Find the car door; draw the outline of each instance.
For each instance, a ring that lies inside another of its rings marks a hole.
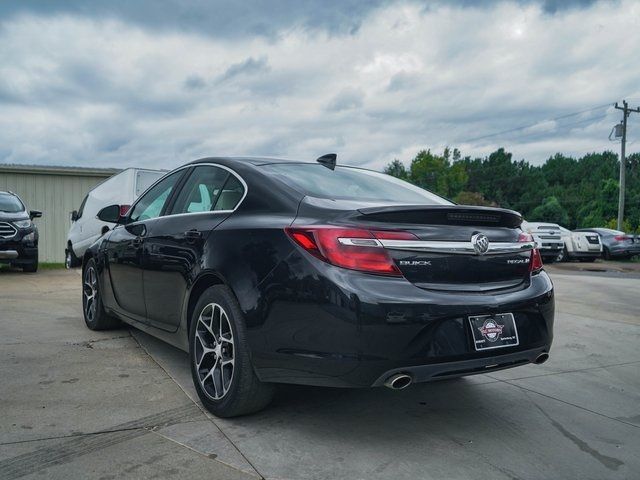
[[[149,230],[145,239],[148,255],[148,262],[144,270],[145,299],[148,319],[151,324],[164,330],[175,331],[180,323],[183,305],[189,286],[200,272],[206,239],[214,228],[227,218],[244,196],[245,188],[241,180],[224,167],[212,165],[201,165],[192,168],[182,186],[169,207],[167,214],[156,221]]]
[[[106,239],[104,246],[108,264],[110,278],[116,302],[124,313],[139,321],[146,321],[147,316],[144,297],[143,270],[146,260],[145,239],[152,224],[164,211],[185,171],[180,170],[164,178],[157,183],[138,200],[130,211],[123,225],[118,225]]]

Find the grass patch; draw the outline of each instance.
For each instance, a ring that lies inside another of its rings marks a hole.
[[[39,264],[39,269],[50,270],[59,269],[63,269],[65,268],[65,264],[61,262],[62,263],[50,262],[42,262],[40,263]]]

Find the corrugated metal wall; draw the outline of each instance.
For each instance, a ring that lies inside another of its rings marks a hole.
[[[9,190],[19,195],[29,210],[42,210],[43,217],[35,220],[38,226],[40,238],[39,243],[39,261],[44,262],[63,262],[65,245],[70,222],[69,214],[73,209],[78,209],[85,194],[96,185],[113,173],[97,174],[72,174],[38,173],[34,171],[6,171],[0,167],[0,190]]]

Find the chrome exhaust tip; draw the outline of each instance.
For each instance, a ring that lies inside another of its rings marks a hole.
[[[410,375],[403,373],[399,373],[392,375],[385,381],[384,386],[394,390],[400,390],[405,388],[409,386],[412,382],[412,378]]]
[[[539,365],[545,363],[549,358],[549,354],[547,353],[541,353],[534,361],[535,364]]]

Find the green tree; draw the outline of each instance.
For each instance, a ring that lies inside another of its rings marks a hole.
[[[484,198],[483,194],[478,192],[473,192],[463,191],[454,197],[454,201],[459,204],[464,205],[490,206],[496,206],[495,203],[489,201]]]
[[[566,211],[555,196],[552,196],[545,199],[543,203],[534,209],[531,214],[530,220],[535,221],[540,221],[544,222],[557,223],[561,225],[566,225],[569,221],[569,217]]]
[[[491,204],[514,209],[522,213],[525,218],[561,223],[569,228],[602,226],[617,216],[619,163],[617,155],[611,151],[595,152],[576,158],[558,153],[549,158],[543,165],[535,166],[524,160],[514,160],[511,153],[501,148],[482,158],[463,157],[458,149],[445,148],[441,155],[428,150],[421,150],[412,161],[408,170],[398,159],[386,166],[386,172],[446,197],[455,199],[459,203]],[[627,157],[626,174],[625,220],[633,231],[640,229],[640,153],[632,153]]]
[[[443,196],[447,196],[449,192],[448,184],[449,182],[449,171],[450,163],[446,157],[433,154],[430,150],[421,150],[412,161],[409,172],[409,178],[411,182],[421,187]]]
[[[389,175],[405,180],[408,178],[408,173],[404,164],[400,160],[396,159],[389,164],[385,167],[384,172]]]

